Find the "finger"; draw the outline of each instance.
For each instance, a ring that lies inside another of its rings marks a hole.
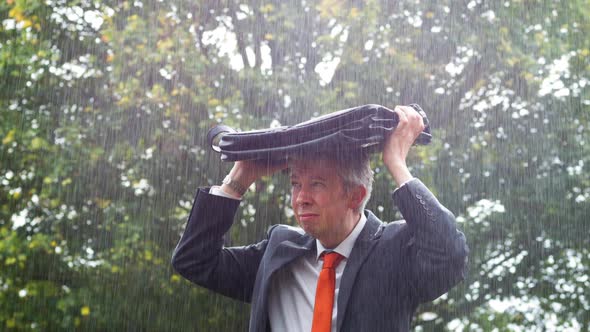
[[[421,130],[425,129],[424,128],[424,120],[422,116],[413,107],[409,106],[402,106],[401,108],[405,113],[408,119],[408,121],[411,125],[412,126],[420,127]]]
[[[394,108],[394,112],[398,114],[399,121],[398,126],[405,126],[408,122],[408,117],[406,113],[406,110],[404,110],[404,107],[399,105]]]

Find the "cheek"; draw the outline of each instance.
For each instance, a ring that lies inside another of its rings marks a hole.
[[[332,195],[331,193],[327,192],[323,192],[319,194],[315,196],[315,198],[318,203],[326,207],[334,206],[335,205],[339,203],[339,201],[336,195]]]

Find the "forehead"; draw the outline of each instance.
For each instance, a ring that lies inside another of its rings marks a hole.
[[[328,178],[338,176],[338,168],[336,162],[332,160],[326,159],[319,159],[309,160],[306,159],[302,160],[295,160],[290,163],[290,177],[312,176],[316,176]]]

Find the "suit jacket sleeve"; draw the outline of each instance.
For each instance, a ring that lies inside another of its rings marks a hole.
[[[267,244],[267,240],[248,246],[227,248],[223,246],[224,236],[231,226],[239,204],[238,200],[209,194],[208,188],[199,188],[185,230],[173,254],[172,265],[178,273],[187,279],[197,284],[224,295],[241,301],[250,302],[258,267]]]
[[[420,180],[415,179],[394,192],[393,199],[404,217],[412,235],[408,248],[408,260],[405,269],[412,293],[416,296],[419,302],[431,301],[445,293],[451,288],[465,278],[467,267],[467,258],[469,250],[467,246],[465,236],[456,227],[454,215],[442,205]]]

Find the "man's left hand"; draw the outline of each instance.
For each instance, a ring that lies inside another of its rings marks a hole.
[[[406,164],[406,158],[409,151],[416,139],[425,127],[422,116],[413,108],[409,106],[395,106],[394,112],[399,116],[399,122],[395,130],[388,137],[384,146],[383,153],[383,160],[389,171],[398,185],[410,180],[412,176],[409,171]]]

